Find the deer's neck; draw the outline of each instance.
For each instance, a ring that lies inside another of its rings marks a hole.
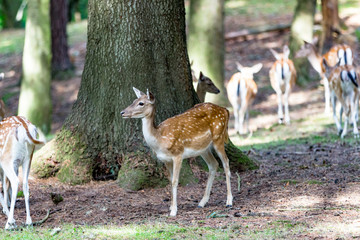
[[[149,146],[153,149],[155,149],[158,144],[158,140],[159,138],[157,129],[155,126],[154,120],[155,116],[155,109],[152,114],[149,116],[142,118],[142,129],[145,140]]]
[[[313,68],[321,75],[323,74],[322,63],[322,57],[318,54],[316,52],[312,51],[312,52],[308,57],[308,59]]]
[[[204,102],[205,100],[206,91],[202,86],[200,83],[198,83],[196,92],[197,92],[198,97],[200,101],[200,102]]]

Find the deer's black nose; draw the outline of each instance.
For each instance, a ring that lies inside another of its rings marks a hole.
[[[121,116],[126,113],[124,112],[126,111],[123,111],[119,114],[121,114]]]

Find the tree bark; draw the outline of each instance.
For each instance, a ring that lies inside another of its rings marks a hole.
[[[304,43],[304,40],[308,42],[312,42],[313,35],[314,17],[315,12],[316,8],[316,0],[298,0],[293,19],[291,27],[290,42],[289,46],[291,51],[291,56],[294,56],[295,54],[301,47]],[[309,70],[310,66],[306,58],[301,59],[294,59],[294,64],[296,68],[297,72],[297,82],[306,82],[310,78],[309,74]]]
[[[1,0],[1,5],[0,3],[1,9],[1,13],[3,17],[4,22],[3,23],[3,27],[6,28],[20,28],[21,26],[21,21],[16,21],[16,15],[19,8],[21,4],[22,0]]]
[[[193,63],[193,69],[198,77],[200,71],[210,78],[221,91],[222,94],[207,94],[206,101],[208,101],[223,105],[226,103],[224,83],[224,0],[190,0],[190,15],[188,21],[188,43],[189,57]]]
[[[23,57],[23,79],[21,85],[21,89],[19,103],[19,114],[28,118],[31,122],[37,126],[46,134],[50,132],[51,124],[52,103],[50,94],[51,72],[51,57],[50,34],[49,0],[29,0],[28,2],[27,19],[25,33],[25,39]]]
[[[50,6],[51,26],[51,35],[52,65],[52,69],[53,75],[59,75],[59,73],[72,69],[73,67],[69,57],[68,51],[67,36],[66,28],[68,20],[67,17],[68,13],[68,5],[67,0],[51,0]]]
[[[112,0],[106,1],[90,0],[89,5],[88,40],[86,59],[81,85],[77,100],[61,131],[56,138],[56,149],[50,157],[42,157],[43,164],[36,164],[36,171],[42,175],[59,169],[57,176],[62,181],[74,184],[84,183],[93,179],[105,179],[118,177],[120,186],[134,190],[155,185],[162,186],[167,183],[166,179],[163,174],[163,165],[158,162],[144,141],[140,119],[122,119],[120,112],[136,98],[132,86],[144,91],[148,88],[155,96],[157,105],[156,122],[158,123],[170,117],[183,112],[199,102],[193,87],[189,61],[187,55],[185,29],[185,13],[184,2],[175,0],[151,1],[135,1],[131,0],[123,1]],[[186,160],[183,165],[181,181],[192,179],[192,173]],[[50,171],[42,171],[41,166],[49,166]],[[55,154],[56,161],[52,158]]]
[[[320,44],[320,48],[321,52],[326,52],[331,48],[334,43],[334,31],[339,31],[340,29],[340,21],[338,11],[338,0],[322,0],[321,3],[322,11],[322,15],[323,19],[322,24],[323,31],[322,32]]]

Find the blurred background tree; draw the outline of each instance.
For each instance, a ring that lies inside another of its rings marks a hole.
[[[50,20],[50,0],[28,0],[27,20],[25,34],[25,41],[23,55],[23,78],[21,84],[21,89],[19,101],[19,107],[18,114],[27,117],[30,121],[41,129],[45,134],[49,133],[51,129],[52,107],[52,103],[50,94],[51,72],[51,51]]]
[[[68,22],[68,0],[51,0],[50,6],[51,26],[51,38],[52,60],[52,72],[54,76],[61,77],[60,74],[69,70],[73,69],[73,66],[70,60],[68,52],[68,47],[66,27]]]
[[[195,72],[197,79],[199,76],[199,72],[201,71],[212,80],[222,93],[225,93],[224,82],[224,4],[224,0],[191,0],[190,4],[188,24],[188,47],[189,57],[193,64],[192,68]],[[223,104],[227,101],[224,94],[207,94],[205,102],[206,101]]]
[[[335,42],[335,38],[341,30],[338,6],[338,0],[322,0],[321,2],[322,22],[322,30],[321,37],[319,45],[320,45],[319,48],[320,52],[325,52],[329,50],[333,45]]]
[[[289,46],[291,51],[291,55],[295,65],[297,72],[297,82],[301,84],[311,79],[309,73],[310,65],[307,59],[305,58],[294,59],[293,57],[295,54],[301,47],[304,43],[304,40],[308,42],[312,42],[313,36],[314,18],[316,7],[316,0],[297,0],[297,5],[294,14],[293,20],[291,26],[291,31],[290,35]]]

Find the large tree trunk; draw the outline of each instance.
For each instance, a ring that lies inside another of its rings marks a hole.
[[[291,55],[294,56],[295,54],[301,47],[304,43],[304,40],[308,42],[312,42],[313,35],[314,17],[315,12],[316,8],[316,0],[297,0],[297,6],[295,10],[293,21],[291,27],[290,44]],[[309,74],[309,70],[310,66],[306,58],[300,59],[294,59],[294,63],[298,74],[297,73],[298,78],[297,81],[301,83],[301,82],[305,82],[310,78]]]
[[[73,67],[70,61],[68,50],[67,37],[66,28],[68,20],[68,5],[67,0],[51,0],[50,6],[51,26],[51,38],[52,60],[52,71],[55,76],[62,72],[72,69]]]
[[[16,21],[16,15],[19,8],[21,4],[22,0],[1,0],[0,4],[1,8],[1,14],[3,17],[3,27],[6,28],[17,28],[21,27],[21,21]]]
[[[213,81],[217,87],[221,90],[221,94],[207,94],[206,101],[209,101],[222,104],[226,102],[225,96],[224,79],[224,0],[190,0],[190,15],[188,21],[188,43],[189,57],[193,63],[193,69],[198,77],[200,70]]]
[[[27,18],[25,34],[25,40],[23,56],[23,79],[21,85],[21,90],[19,102],[19,115],[27,117],[30,121],[41,129],[45,133],[50,133],[51,121],[52,105],[50,93],[51,73],[51,57],[50,34],[49,0],[29,0],[28,3]]]
[[[331,48],[334,43],[334,32],[339,31],[340,29],[340,21],[338,13],[338,0],[323,0],[321,1],[322,13],[322,18],[323,16],[322,25],[323,30],[322,32],[320,44],[320,49],[322,52],[326,52]]]
[[[120,185],[127,188],[136,189],[166,183],[163,173],[162,166],[151,154],[149,148],[144,141],[140,120],[134,119],[124,120],[119,113],[132,102],[136,97],[132,89],[133,86],[143,91],[149,90],[155,95],[157,107],[156,122],[158,123],[176,114],[184,112],[199,101],[192,85],[192,81],[186,47],[185,28],[185,15],[184,2],[175,0],[151,1],[139,1],[135,4],[130,4],[130,1],[120,1],[112,0],[107,2],[92,0],[89,4],[88,42],[85,66],[82,77],[82,81],[77,100],[61,131],[56,137],[56,150],[51,153],[52,157],[47,157],[48,161],[36,165],[36,172],[43,176],[45,172],[52,173],[60,169],[57,175],[61,181],[77,184],[96,179],[118,178]],[[183,172],[188,177],[181,177],[180,180],[192,179],[188,163],[184,161]],[[49,169],[55,167],[49,171],[42,171],[40,164],[45,164]],[[55,164],[59,161],[61,166]]]

